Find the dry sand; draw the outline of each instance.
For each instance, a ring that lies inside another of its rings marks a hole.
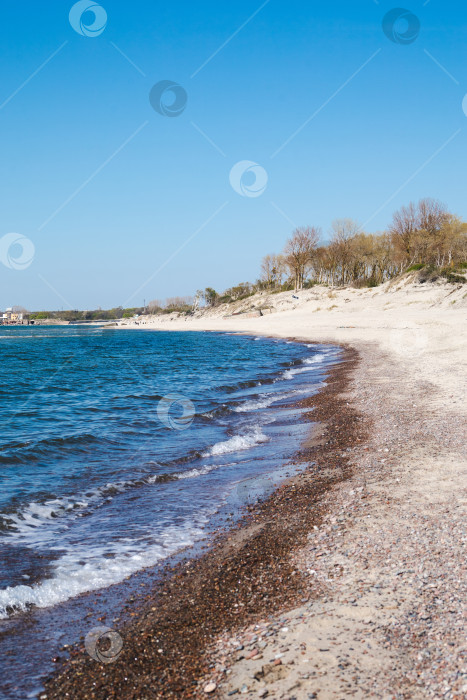
[[[314,288],[298,294],[260,295],[230,306],[229,310],[244,314],[228,317],[223,307],[187,320],[165,315],[137,327],[167,330],[221,330],[346,343],[359,350],[361,361],[347,399],[374,423],[370,442],[353,453],[354,477],[335,487],[328,498],[328,516],[320,528],[309,533],[309,543],[296,558],[296,566],[323,584],[326,595],[304,608],[291,611],[272,610],[268,620],[231,638],[213,639],[211,672],[200,683],[200,696],[215,685],[215,697],[320,698],[467,698],[465,605],[467,597],[465,514],[467,477],[465,397],[467,285],[416,285],[409,278],[366,290]]]

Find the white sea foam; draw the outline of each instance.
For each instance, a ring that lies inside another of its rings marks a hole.
[[[33,544],[43,544],[53,541],[58,532],[68,529],[71,520],[81,516],[83,512],[96,507],[112,499],[114,495],[123,492],[139,482],[131,481],[110,482],[93,490],[89,490],[73,498],[61,498],[51,499],[43,503],[31,502],[15,513],[0,513],[0,520],[8,529],[1,539],[11,542]]]
[[[233,409],[234,412],[246,412],[268,407],[273,403],[282,397],[277,395],[276,396],[270,395],[259,399],[246,401],[241,404]]]
[[[113,541],[104,540],[103,544],[74,545],[51,565],[51,577],[36,584],[12,586],[0,591],[0,618],[5,618],[14,610],[26,610],[29,606],[48,607],[65,601],[83,592],[96,590],[120,582],[137,571],[154,564],[181,549],[192,544],[203,536],[204,526],[210,518],[205,510],[197,514],[182,524],[147,533],[138,537],[117,538]],[[17,513],[0,513],[0,517],[9,529],[1,535],[3,540],[21,542],[31,546],[48,543],[56,546],[61,540],[60,534],[73,527],[73,519],[81,517],[133,486],[154,483],[158,478],[158,474],[129,481],[109,483],[71,498],[55,498],[42,503],[30,503]],[[268,440],[260,425],[250,427],[228,439],[215,444],[203,454],[204,459],[250,449]],[[277,394],[264,394],[256,399],[248,400],[233,409],[237,413],[259,410],[277,401],[307,391],[296,390]],[[331,361],[338,354],[324,351],[304,360],[303,364],[286,370],[279,379],[290,379],[302,372],[312,371],[317,364]],[[210,459],[213,463],[173,474],[178,479],[194,478],[207,474],[220,466]],[[62,550],[68,545],[63,543]]]
[[[178,472],[175,476],[179,479],[187,479],[199,477],[209,473],[214,470],[218,469],[220,465],[216,464],[212,464],[210,465],[205,465],[199,468],[194,468],[186,472]],[[221,465],[224,468],[234,466],[237,462],[233,462]]]
[[[36,539],[36,532],[46,524],[52,526],[55,532],[58,528],[63,517],[87,507],[88,503],[84,501],[77,501],[72,503],[66,499],[53,499],[42,504],[34,502],[27,504],[22,510],[17,513],[0,514],[3,523],[8,526],[8,532],[6,536],[9,540],[20,541],[25,540]]]
[[[57,538],[72,527],[74,520],[88,514],[96,509],[112,500],[115,495],[122,493],[136,486],[151,485],[159,482],[161,474],[157,473],[151,476],[139,479],[116,482],[110,482],[93,490],[89,490],[73,498],[61,498],[51,499],[43,503],[31,502],[15,513],[0,513],[0,522],[7,526],[8,530],[1,535],[0,540],[8,544],[23,544],[29,546],[42,546],[55,543]],[[202,476],[218,468],[218,464],[212,464],[189,470],[185,472],[175,472],[172,476],[176,479],[187,479]],[[213,448],[212,455],[225,453],[216,451],[216,444]]]
[[[258,444],[266,442],[268,439],[261,430],[260,426],[256,426],[249,432],[245,434],[238,434],[227,440],[219,442],[214,445],[207,451],[203,455],[203,457],[216,456],[248,449]]]
[[[159,561],[192,544],[203,536],[203,527],[208,522],[209,514],[207,510],[196,514],[193,519],[180,526],[171,526],[158,533],[154,533],[152,543],[147,536],[136,539],[126,538],[100,546],[90,546],[82,551],[78,548],[64,555],[53,564],[53,577],[31,586],[23,585],[8,587],[0,591],[0,619],[6,618],[14,611],[23,611],[32,606],[44,608],[61,603],[84,592],[94,591],[120,582],[132,574],[144,568],[153,566]]]
[[[312,370],[312,366],[318,364],[322,363],[330,357],[329,353],[319,353],[317,354],[305,359],[302,366],[289,369],[284,371],[280,377],[280,379],[292,379],[296,375],[301,373],[308,372]]]
[[[19,543],[32,544],[44,544],[52,542],[59,533],[70,526],[71,521],[109,501],[118,493],[122,493],[137,485],[157,483],[159,474],[139,479],[107,483],[95,489],[79,494],[74,498],[55,498],[42,503],[32,502],[16,513],[0,513],[0,520],[9,528],[2,538]],[[236,435],[229,439],[215,444],[210,449],[203,453],[203,457],[211,457],[248,449],[269,439],[262,433],[260,426],[256,426],[248,432]],[[275,402],[304,392],[298,390],[276,394],[264,394],[259,398],[245,401],[232,410],[237,413],[249,412],[266,408]],[[289,369],[282,373],[280,379],[290,379],[299,373],[311,371],[313,366],[331,357],[334,353],[324,352],[305,359],[302,366]],[[194,478],[208,473],[218,466],[210,465],[183,472],[175,473],[174,477],[181,479]]]
[[[232,410],[235,412],[248,412],[268,407],[274,403],[279,401],[306,393],[309,393],[309,388],[304,389],[300,389],[274,394],[265,394],[260,398],[246,401]]]
[[[194,468],[186,472],[180,472],[175,475],[179,479],[186,479],[195,478],[207,474],[217,468],[217,465],[206,465],[199,468]]]

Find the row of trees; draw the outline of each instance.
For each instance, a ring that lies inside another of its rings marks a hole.
[[[360,225],[351,219],[337,219],[332,224],[328,243],[322,244],[322,232],[319,227],[311,226],[297,228],[287,241],[282,253],[266,255],[262,260],[260,277],[255,284],[244,282],[228,289],[221,295],[210,287],[196,293],[195,297],[172,297],[162,301],[154,299],[145,307],[126,308],[118,307],[109,310],[77,311],[46,311],[31,313],[30,319],[53,318],[70,321],[110,320],[145,314],[162,314],[174,312],[190,313],[202,305],[209,306],[240,300],[262,290],[276,291],[293,289],[298,290],[313,284],[375,286],[411,268],[424,268],[422,280],[439,273],[453,281],[465,281],[464,276],[456,275],[456,269],[464,274],[467,267],[467,224],[453,214],[438,200],[427,198],[400,208],[393,216],[387,231],[376,233],[364,233]],[[21,306],[14,309],[25,311]]]
[[[139,315],[145,312],[144,307],[140,307],[124,308],[120,306],[114,308],[105,310],[100,308],[95,310],[75,310],[45,311],[32,312],[29,316],[31,320],[49,320],[53,319],[61,321],[76,322],[111,320],[115,320],[123,318],[129,318],[135,315]]]
[[[339,219],[332,223],[329,243],[325,245],[320,244],[322,233],[318,227],[304,227],[296,229],[286,243],[283,253],[276,255],[267,255],[262,259],[260,284],[269,289],[280,289],[285,284],[299,291],[306,283],[321,283],[333,285],[377,285],[391,278],[412,266],[430,265],[439,268],[453,268],[467,260],[467,224],[449,212],[444,205],[434,199],[424,199],[415,204],[411,203],[394,213],[389,229],[385,232],[374,234],[364,233],[356,222],[350,219]]]
[[[31,314],[31,319],[54,318],[75,321],[114,319],[144,314],[162,314],[174,312],[191,313],[200,306],[215,306],[220,303],[238,301],[262,290],[274,291],[300,289],[313,284],[369,286],[376,286],[411,268],[423,268],[422,280],[441,274],[453,281],[464,281],[466,277],[456,274],[456,270],[464,275],[467,265],[467,224],[453,214],[439,201],[427,198],[400,208],[394,214],[388,230],[378,233],[365,233],[360,225],[351,219],[337,219],[332,224],[328,243],[322,244],[322,230],[316,226],[298,227],[287,241],[282,253],[266,255],[262,260],[260,277],[254,285],[245,281],[218,294],[212,287],[197,291],[195,297],[172,297],[162,301],[154,299],[145,307],[125,309],[118,307],[109,310],[41,312]]]
[[[457,266],[462,274],[466,270],[467,252],[467,224],[453,214],[439,201],[427,198],[400,208],[394,214],[390,225],[386,231],[378,233],[366,233],[358,223],[350,219],[337,219],[332,224],[328,243],[322,244],[322,230],[314,226],[301,227],[294,230],[281,254],[268,254],[262,259],[260,277],[255,284],[243,283],[227,290],[220,296],[212,287],[197,293],[197,298],[209,306],[244,298],[260,290],[276,291],[293,289],[298,290],[313,284],[369,286],[376,286],[411,268],[424,269],[431,272],[435,269],[452,281],[464,281],[464,277],[455,274]]]
[[[151,314],[159,314],[170,313],[174,311],[185,312],[192,309],[194,302],[194,298],[191,296],[180,296],[176,297],[170,297],[163,301],[156,299],[153,300],[148,303],[146,311]]]

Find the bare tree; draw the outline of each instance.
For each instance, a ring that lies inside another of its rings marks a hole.
[[[369,234],[362,232],[358,224],[350,219],[338,219],[332,223],[330,244],[317,247],[317,229],[297,229],[287,242],[284,254],[284,261],[294,280],[296,289],[301,289],[306,271],[316,283],[331,284],[355,284],[359,286],[379,284],[395,276],[416,263],[421,266],[429,264],[441,268],[442,275],[446,277],[447,271],[442,269],[447,266],[453,270],[457,266],[463,276],[467,259],[467,223],[450,213],[443,204],[433,199],[427,198],[402,207],[394,213],[389,229],[384,232]],[[267,256],[264,280],[272,280],[274,255]],[[310,242],[309,231],[313,234]]]
[[[360,229],[358,223],[348,218],[337,219],[332,223],[331,232],[331,241],[330,245],[333,249],[334,254],[340,274],[340,282],[343,286],[351,277],[352,248],[352,244]]]
[[[12,307],[12,312],[15,313],[28,313],[27,309],[24,307],[20,305],[16,305]]]
[[[415,244],[418,228],[418,215],[416,206],[412,202],[407,206],[403,206],[393,214],[393,218],[389,231],[392,237],[396,249],[400,251],[405,259],[405,265],[413,264],[415,252]]]
[[[405,265],[411,265],[416,262],[423,263],[436,262],[440,257],[439,253],[443,245],[443,241],[451,216],[443,203],[431,198],[420,199],[416,205],[412,203],[402,207],[394,214],[390,230],[395,247],[403,253]]]
[[[197,290],[194,297],[193,302],[192,311],[198,311],[200,307],[201,303],[204,299],[204,292],[201,290]]]
[[[161,301],[157,299],[153,299],[155,300],[150,301],[147,306],[148,310],[150,313],[154,313],[161,309],[162,307]]]
[[[450,215],[445,205],[437,200],[430,198],[420,199],[418,206],[418,229],[425,232],[427,236],[434,237],[442,230]]]
[[[261,273],[260,280],[266,284],[268,288],[276,288],[282,286],[282,281],[285,271],[285,266],[284,257],[281,255],[271,254],[264,257],[261,264]]]
[[[434,199],[428,198],[419,201],[417,207],[417,225],[416,248],[417,261],[428,263],[435,263],[443,247],[446,229],[450,216],[444,204]]]
[[[283,278],[286,273],[286,267],[284,255],[280,254],[274,256],[274,265],[273,269],[274,283],[276,287],[281,287]]]
[[[310,265],[318,244],[321,232],[319,228],[315,227],[302,227],[294,230],[293,234],[286,244],[284,251],[284,261],[294,278],[296,291],[302,289],[306,272]]]
[[[165,304],[165,308],[176,308],[191,307],[193,304],[193,297],[189,296],[184,296],[180,297],[175,297],[167,298]]]
[[[263,257],[261,264],[261,274],[260,279],[265,282],[268,287],[271,288],[274,282],[274,260],[276,256],[268,254]]]

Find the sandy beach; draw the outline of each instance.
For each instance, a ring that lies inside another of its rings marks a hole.
[[[49,684],[43,698],[244,697],[301,698],[463,698],[467,696],[465,617],[467,587],[465,547],[466,477],[467,473],[465,395],[467,291],[464,285],[414,284],[409,277],[372,289],[332,289],[316,287],[297,294],[258,295],[233,305],[228,314],[224,307],[186,319],[167,316],[124,326],[141,329],[210,330],[263,334],[308,341],[340,343],[345,349],[345,361],[332,373],[327,388],[309,405],[313,420],[320,420],[321,432],[301,448],[300,457],[309,468],[279,489],[268,501],[250,510],[242,528],[221,538],[211,554],[192,564],[184,564],[167,576],[122,634],[126,641],[123,654],[114,664],[98,665],[79,651]]]
[[[348,700],[467,700],[467,379],[467,207],[463,161],[467,138],[467,89],[463,81],[467,4],[423,1],[400,7],[382,2],[142,2],[130,11],[124,1],[72,0],[41,5],[6,4],[3,16],[3,76],[0,101],[3,130],[3,228],[0,232],[0,342],[2,371],[0,415],[0,700]]]

